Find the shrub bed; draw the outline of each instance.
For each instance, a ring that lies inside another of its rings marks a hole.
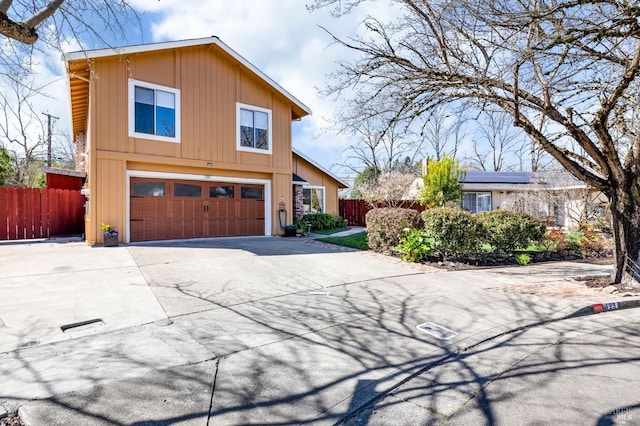
[[[367,230],[368,245],[370,249],[380,253],[392,253],[400,241],[400,232],[406,228],[413,229],[420,228],[421,222],[419,213],[415,210],[399,208],[377,208],[371,210],[367,213],[365,218]]]
[[[320,230],[325,229],[332,229],[336,227],[336,223],[337,221],[336,216],[326,213],[311,213],[303,215],[303,221],[308,223],[312,225],[312,229]]]

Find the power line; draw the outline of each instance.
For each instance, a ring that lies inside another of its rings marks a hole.
[[[48,113],[41,113],[46,116],[47,116],[47,167],[51,167],[52,159],[52,144],[51,140],[52,132],[52,119],[59,119],[59,117],[56,117]]]

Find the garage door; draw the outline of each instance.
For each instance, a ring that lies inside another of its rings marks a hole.
[[[130,192],[130,241],[140,241],[210,237],[264,235],[265,230],[264,185],[243,184],[224,182],[207,182],[161,179],[132,178]]]

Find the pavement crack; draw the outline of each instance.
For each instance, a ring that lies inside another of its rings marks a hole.
[[[214,395],[216,386],[218,372],[219,370],[219,366],[221,359],[219,358],[216,360],[214,377],[211,390],[210,402],[208,412],[207,422],[207,426],[209,426],[210,423],[213,406]]]
[[[440,425],[444,425],[450,421],[455,416],[467,406],[470,402],[483,395],[485,389],[493,383],[500,379],[516,367],[531,357],[547,349],[556,345],[558,343],[551,343],[553,344],[546,345],[538,349],[515,361],[508,366],[501,372],[491,376],[491,378],[484,383],[478,389],[472,396],[465,401],[451,414],[441,421]]]

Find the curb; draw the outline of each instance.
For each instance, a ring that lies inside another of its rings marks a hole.
[[[627,300],[611,302],[599,303],[595,303],[589,306],[580,309],[571,314],[564,317],[561,319],[566,319],[573,318],[590,315],[617,310],[636,308],[640,308],[640,299],[635,299],[633,300]]]

